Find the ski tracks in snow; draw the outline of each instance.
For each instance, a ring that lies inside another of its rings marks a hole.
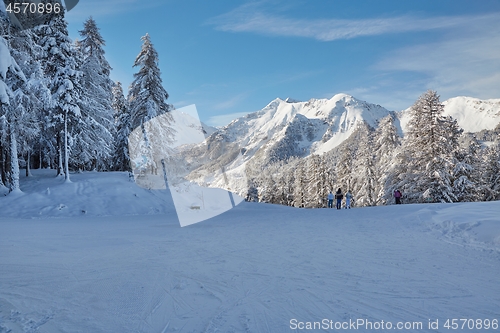
[[[290,332],[290,320],[319,321],[325,318],[337,321],[362,318],[375,321],[416,321],[465,315],[474,318],[497,315],[500,304],[497,277],[500,273],[497,257],[492,253],[446,243],[448,235],[469,232],[488,224],[491,218],[482,214],[482,221],[470,219],[454,223],[473,223],[463,227],[441,223],[443,230],[429,227],[429,223],[452,220],[440,207],[427,209],[418,206],[371,208],[344,210],[301,210],[263,205],[244,204],[211,220],[185,228],[179,228],[176,219],[169,216],[128,217],[119,219],[99,218],[65,221],[23,221],[22,231],[15,220],[9,228],[2,222],[0,268],[4,274],[0,275],[0,332],[48,332],[51,327],[59,327],[55,332],[88,331],[215,333],[220,332]]]

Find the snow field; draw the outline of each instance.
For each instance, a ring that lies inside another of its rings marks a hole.
[[[299,209],[252,203],[243,203],[231,210],[210,220],[181,229],[171,203],[166,197],[158,215],[125,215],[139,212],[139,208],[107,216],[94,216],[91,208],[87,215],[71,216],[72,205],[58,218],[23,219],[7,217],[2,213],[11,203],[0,197],[0,272],[0,332],[293,332],[289,320],[320,321],[325,318],[337,321],[363,319],[375,321],[419,321],[424,323],[423,332],[432,332],[425,327],[429,319],[465,318],[500,319],[500,286],[498,282],[500,271],[500,233],[499,202],[477,203],[408,205],[340,210],[330,209]],[[88,200],[88,207],[99,207],[90,193],[106,183],[104,179],[91,181],[95,172],[72,176],[74,183],[66,188],[78,187],[78,175],[89,192],[79,196]],[[129,188],[123,174],[113,172],[106,179],[118,178],[112,203],[134,191],[144,200],[147,190]],[[46,186],[43,178],[30,184],[32,191]],[[159,206],[160,197],[151,193],[147,199]],[[51,186],[51,198],[56,197],[62,186]],[[79,203],[75,194],[65,193],[69,202]],[[21,186],[28,198],[28,188]],[[140,209],[148,210],[142,201]],[[439,332],[447,332],[441,325]]]

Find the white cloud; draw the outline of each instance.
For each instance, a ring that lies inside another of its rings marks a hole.
[[[470,17],[464,16],[421,18],[406,16],[366,19],[298,19],[268,14],[258,10],[254,4],[242,6],[228,13],[210,19],[207,23],[214,26],[216,30],[232,32],[252,32],[266,35],[314,38],[321,41],[332,41],[342,39],[350,39],[363,36],[371,36],[392,33],[398,33],[416,31],[424,31],[449,28],[469,24],[473,21],[480,21],[484,17]]]
[[[407,47],[394,51],[387,57],[377,63],[373,68],[379,71],[414,72],[427,76],[427,83],[425,89],[435,89],[446,98],[458,95],[466,95],[481,98],[500,98],[500,22],[497,15],[482,16],[481,20],[475,20],[469,25],[451,32],[442,41]]]

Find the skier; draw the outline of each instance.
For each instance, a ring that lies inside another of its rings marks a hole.
[[[337,192],[336,193],[335,198],[337,199],[337,203],[336,207],[337,209],[341,209],[341,204],[343,197],[343,195],[340,188],[339,188]]]
[[[333,202],[334,196],[331,191],[330,191],[328,195],[328,208],[333,208]]]
[[[348,190],[345,196],[346,198],[346,204],[345,209],[349,209],[351,208],[350,205],[352,197],[352,195],[350,191],[351,190]]]
[[[397,189],[394,191],[395,203],[397,204],[401,204],[401,200],[402,194],[399,189]]]

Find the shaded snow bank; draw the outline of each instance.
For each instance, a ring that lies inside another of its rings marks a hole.
[[[65,183],[64,178],[55,176],[55,170],[32,170],[33,177],[21,176],[21,189],[22,193],[14,195],[0,196],[0,217],[32,218],[49,217],[98,216],[111,216],[144,215],[175,213],[170,194],[168,190],[149,190],[138,187],[134,182],[129,180],[128,172],[88,172],[71,174],[72,183]]]

